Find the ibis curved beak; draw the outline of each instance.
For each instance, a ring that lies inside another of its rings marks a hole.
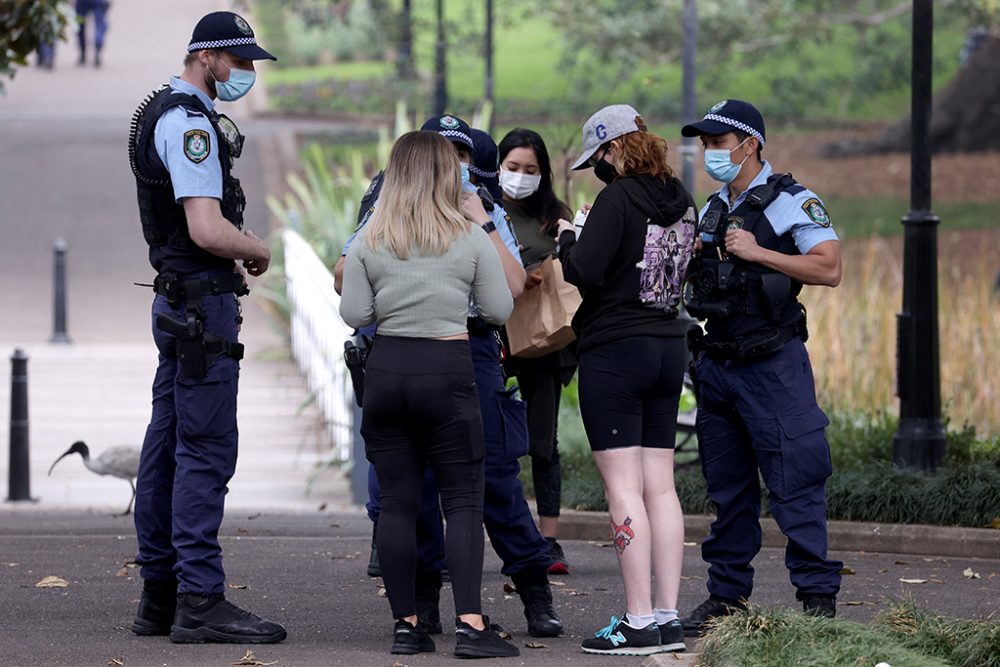
[[[50,476],[52,471],[57,463],[70,454],[73,453],[72,449],[67,451],[57,458],[50,467],[48,474]]]

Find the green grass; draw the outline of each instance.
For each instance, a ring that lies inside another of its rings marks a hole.
[[[834,227],[842,238],[862,238],[874,235],[883,236],[901,233],[903,229],[901,219],[909,210],[909,200],[878,197],[856,198],[832,196],[823,199],[830,212]],[[976,229],[994,226],[993,215],[996,205],[967,202],[934,202],[933,211],[941,220],[940,229]]]
[[[357,81],[380,79],[392,74],[393,68],[391,63],[366,61],[310,66],[286,67],[282,68],[272,67],[267,70],[266,77],[268,85],[276,86],[289,85],[299,85],[309,82],[318,82],[330,80]]]

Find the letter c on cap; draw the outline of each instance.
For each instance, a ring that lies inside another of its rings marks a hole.
[[[595,128],[595,133],[598,138],[602,140],[606,139],[607,135],[606,127],[604,124],[600,124]]]

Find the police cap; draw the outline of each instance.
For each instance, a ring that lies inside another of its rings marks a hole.
[[[498,148],[496,143],[488,133],[480,129],[472,128],[471,135],[474,144],[473,163],[469,168],[470,172],[476,175],[478,183],[486,187],[495,201],[500,201],[502,197],[502,191],[499,184],[499,167]]]
[[[470,127],[466,122],[454,115],[446,114],[439,116],[435,116],[427,120],[420,129],[424,131],[437,132],[453,143],[458,143],[468,148],[470,152],[474,152],[475,148]]]
[[[196,25],[187,49],[189,53],[205,49],[220,49],[228,52],[239,58],[250,60],[260,60],[265,59],[276,60],[278,59],[257,44],[253,30],[245,19],[235,13],[227,11],[218,11],[206,15]]]
[[[682,135],[686,137],[693,137],[705,135],[720,135],[739,130],[749,135],[757,138],[762,146],[765,142],[765,127],[763,118],[758,109],[748,102],[737,100],[724,100],[712,106],[702,120],[685,126],[681,130]]]

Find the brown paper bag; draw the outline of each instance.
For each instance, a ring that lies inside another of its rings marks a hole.
[[[570,324],[581,302],[581,297],[577,288],[564,280],[561,264],[558,259],[547,257],[537,271],[541,273],[542,281],[537,287],[527,290],[516,300],[512,314],[506,324],[511,356],[535,358],[560,350],[576,340]]]

